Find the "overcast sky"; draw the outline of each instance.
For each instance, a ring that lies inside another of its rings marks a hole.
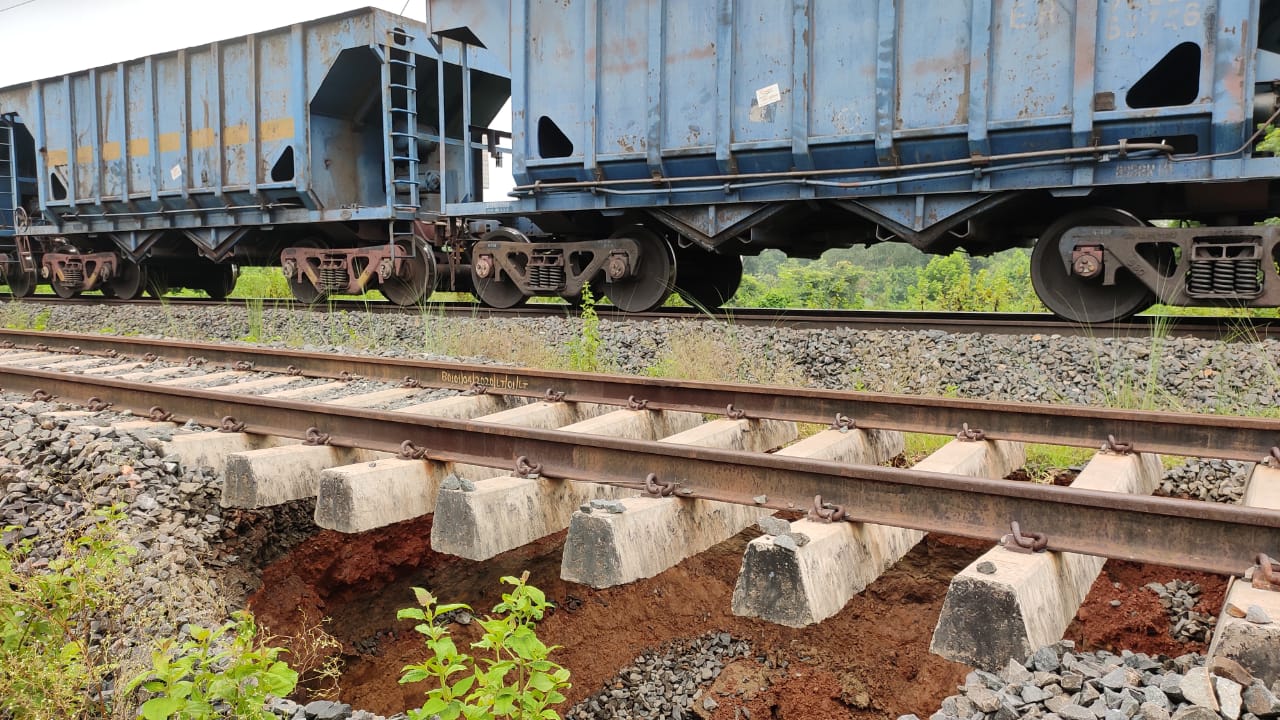
[[[351,0],[0,0],[0,87],[58,75],[242,35],[372,5],[422,21],[425,17],[425,0],[368,0],[359,3]],[[491,168],[489,200],[500,199],[511,184],[508,161],[501,170]],[[499,128],[509,129],[509,109],[493,123]]]
[[[25,0],[0,0],[0,87],[250,33],[372,5],[421,20],[425,17],[425,0],[373,0],[358,3],[351,0]]]

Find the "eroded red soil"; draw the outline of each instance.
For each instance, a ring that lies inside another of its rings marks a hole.
[[[562,606],[540,626],[545,641],[564,646],[557,659],[572,671],[571,704],[591,694],[645,649],[715,629],[752,642],[753,656],[731,662],[709,691],[720,706],[702,714],[712,720],[733,719],[735,707],[747,707],[753,718],[813,719],[839,717],[891,719],[908,712],[927,718],[963,679],[969,668],[929,654],[928,646],[951,576],[987,549],[983,542],[930,536],[834,618],[814,627],[796,630],[730,615],[730,602],[745,546],[756,532],[746,532],[655,577],[619,588],[595,591],[559,580],[559,562],[563,533],[480,564],[430,551],[430,517],[355,536],[321,531],[264,571],[262,588],[250,598],[250,607],[276,635],[291,635],[304,615],[333,618],[327,629],[343,641],[346,664],[340,695],[343,702],[386,715],[421,703],[421,688],[397,684],[402,666],[421,659],[422,643],[408,622],[396,622],[395,610],[412,604],[411,586],[426,586],[447,602],[465,602],[486,611],[499,599],[499,577],[530,571],[531,581]],[[1143,584],[1179,578],[1197,580],[1205,589],[1200,609],[1213,613],[1221,602],[1225,581],[1212,576],[1128,563],[1108,563],[1067,636],[1086,648],[1129,649],[1175,655],[1204,648],[1170,640],[1163,608]],[[475,639],[477,626],[452,626],[460,643]]]

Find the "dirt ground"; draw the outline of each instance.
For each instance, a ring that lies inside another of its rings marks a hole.
[[[754,655],[731,662],[709,690],[719,705],[707,720],[732,720],[738,707],[749,708],[752,718],[803,720],[825,718],[892,719],[909,712],[927,718],[962,681],[969,668],[929,654],[928,646],[951,576],[982,553],[987,545],[963,539],[930,536],[835,617],[813,627],[796,630],[731,615],[730,602],[746,543],[758,534],[751,529],[657,576],[619,588],[596,591],[559,580],[559,564],[563,533],[480,564],[430,551],[430,517],[355,536],[325,531],[305,541],[265,570],[261,589],[250,598],[250,606],[263,624],[282,637],[294,633],[302,616],[333,618],[326,629],[343,642],[345,666],[339,697],[354,706],[388,715],[422,703],[421,687],[398,685],[401,667],[422,658],[423,645],[409,623],[395,621],[396,609],[412,605],[411,586],[428,587],[445,602],[467,602],[481,612],[491,608],[501,592],[499,577],[530,571],[532,581],[561,607],[540,625],[540,637],[562,647],[556,658],[573,672],[568,707],[594,692],[643,650],[715,629],[751,642]],[[1174,655],[1203,650],[1203,645],[1172,641],[1163,608],[1143,584],[1180,578],[1198,581],[1204,589],[1199,610],[1215,614],[1221,603],[1226,579],[1165,568],[1108,562],[1067,635],[1085,649],[1121,649]],[[452,626],[460,643],[475,638],[477,626]]]

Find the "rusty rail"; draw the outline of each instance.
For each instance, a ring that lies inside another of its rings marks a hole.
[[[775,455],[699,448],[362,409],[243,396],[12,367],[0,367],[0,386],[29,392],[38,388],[63,398],[83,402],[92,396],[144,415],[158,407],[178,421],[191,419],[218,427],[229,416],[245,423],[245,431],[298,438],[317,431],[326,434],[331,445],[398,452],[407,439],[429,459],[503,467],[525,456],[545,477],[606,483],[642,490],[652,483],[674,483],[676,496],[721,500],[776,509],[805,509],[815,495],[844,508],[846,518],[997,541],[1015,520],[1032,532],[1046,535],[1052,549],[1236,575],[1251,565],[1257,553],[1280,546],[1280,513],[1236,506],[1109,493],[873,466],[855,466]]]
[[[542,399],[548,390],[565,393],[564,400],[625,406],[630,402],[643,402],[648,409],[723,414],[726,403],[754,418],[768,418],[826,425],[839,415],[848,416],[859,428],[953,435],[966,425],[981,430],[987,439],[1099,448],[1110,438],[1131,446],[1131,451],[1256,461],[1280,443],[1280,419],[1209,415],[856,392],[698,382],[365,356],[349,356],[255,347],[26,331],[0,330],[0,340],[30,348],[48,344],[55,351],[77,347],[84,353],[152,354],[177,363],[194,355],[211,363],[231,366],[248,360],[256,370],[334,378],[356,376],[401,384],[407,377],[423,386],[469,390],[479,385],[488,393]]]

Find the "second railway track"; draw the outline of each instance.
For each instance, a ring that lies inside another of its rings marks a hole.
[[[669,307],[643,313],[624,313],[604,304],[595,308],[600,318],[610,322],[647,322],[666,320],[809,329],[940,331],[951,333],[1016,334],[1045,334],[1092,337],[1191,337],[1236,342],[1247,342],[1280,337],[1280,318],[1264,317],[1139,315],[1124,321],[1086,325],[1069,321],[1046,313],[1023,313],[725,308],[709,312],[687,307]],[[561,303],[535,303],[508,309],[496,309],[469,302],[437,302],[415,307],[403,307],[379,300],[335,300],[308,306],[289,299],[267,298],[216,300],[200,298],[178,298],[125,300],[97,297],[59,298],[55,296],[29,296],[17,301],[24,304],[45,307],[107,306],[145,308],[204,308],[224,306],[239,307],[260,303],[264,308],[313,312],[353,312],[423,316],[437,318],[531,318],[576,316],[577,310]],[[0,293],[0,299],[13,300]]]

